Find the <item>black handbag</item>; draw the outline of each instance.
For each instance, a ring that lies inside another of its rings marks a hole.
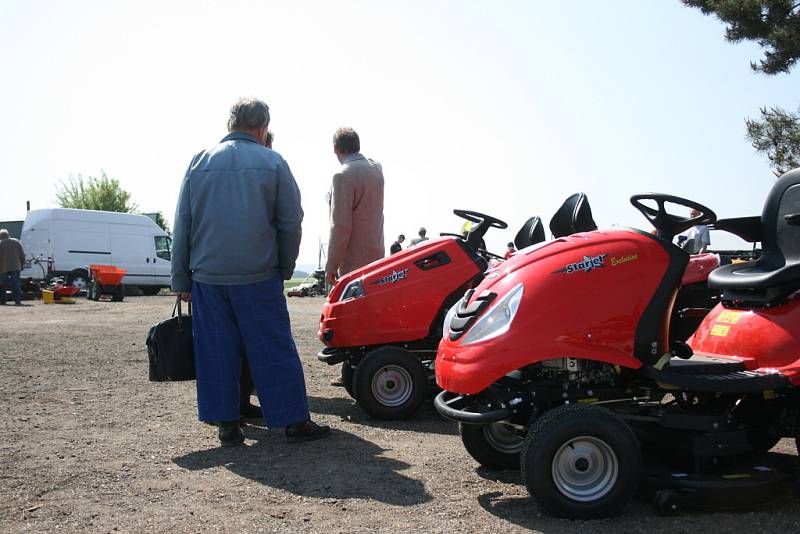
[[[172,317],[151,327],[146,338],[149,360],[149,380],[154,382],[173,381],[184,381],[196,379],[191,316],[191,304],[189,304],[189,315],[183,315],[180,298],[177,298]]]

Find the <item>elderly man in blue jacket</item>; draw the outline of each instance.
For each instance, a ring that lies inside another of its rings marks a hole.
[[[175,215],[172,260],[172,287],[184,301],[193,301],[193,326],[197,379],[198,419],[219,425],[219,437],[223,446],[237,446],[245,441],[240,426],[240,373],[243,353],[249,362],[260,403],[268,427],[285,427],[285,434],[291,442],[325,437],[330,429],[310,421],[303,370],[291,333],[289,316],[283,291],[283,280],[292,276],[299,248],[303,215],[298,187],[286,162],[278,153],[266,147],[269,112],[266,103],[256,99],[240,99],[231,109],[228,125],[229,134],[215,147],[201,152],[193,158],[183,181]]]

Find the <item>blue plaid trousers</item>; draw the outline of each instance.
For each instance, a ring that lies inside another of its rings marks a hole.
[[[235,421],[239,419],[239,382],[243,354],[247,356],[266,423],[270,427],[286,426],[307,420],[309,414],[303,370],[291,332],[290,321],[281,279],[278,277],[258,283],[241,285],[214,285],[192,282],[192,321],[197,379],[198,418],[203,421]]]

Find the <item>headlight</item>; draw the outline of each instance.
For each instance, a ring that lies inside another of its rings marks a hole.
[[[353,298],[359,298],[365,296],[365,292],[361,280],[354,280],[349,283],[345,288],[339,300],[342,301]]]
[[[520,283],[507,294],[503,297],[480,318],[467,332],[461,343],[466,344],[484,341],[498,336],[506,332],[509,328],[514,318],[519,306],[523,293],[524,286]]]
[[[461,303],[463,299],[459,299],[448,311],[445,316],[443,324],[442,337],[448,337],[449,332],[451,323],[454,316],[458,307]]]

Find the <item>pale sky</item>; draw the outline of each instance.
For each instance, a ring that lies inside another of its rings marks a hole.
[[[674,0],[544,2],[540,1],[277,2],[191,1],[147,2],[49,2],[0,0],[0,144],[3,156],[0,220],[24,219],[26,199],[36,208],[55,207],[55,183],[71,174],[98,175],[102,168],[131,192],[141,211],[163,211],[171,221],[181,179],[193,154],[223,138],[229,105],[239,96],[257,96],[270,104],[276,149],[288,160],[302,192],[306,216],[299,264],[316,264],[318,240],[327,241],[327,191],[337,166],[330,140],[337,126],[353,126],[361,136],[363,154],[383,163],[386,181],[385,226],[387,247],[400,232],[411,238],[421,224],[433,235],[461,227],[452,208],[479,210],[507,221],[511,228],[487,235],[488,248],[500,254],[526,218],[537,214],[547,222],[564,199],[573,192],[586,191],[600,227],[616,224],[650,228],[627,201],[634,192],[655,191],[687,197],[710,206],[721,217],[757,215],[773,179],[767,160],[754,152],[745,138],[744,117],[757,117],[760,105],[779,105],[795,111],[800,101],[800,74],[769,77],[752,73],[748,63],[762,56],[757,45],[725,43],[722,23]]]

